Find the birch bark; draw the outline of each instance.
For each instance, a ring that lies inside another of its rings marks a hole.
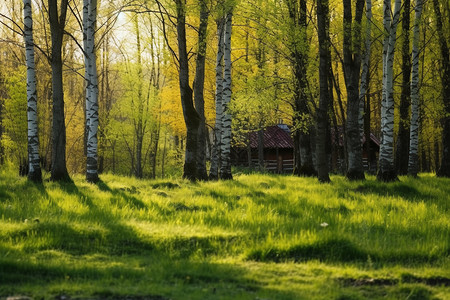
[[[369,68],[371,52],[371,46],[372,42],[371,37],[372,15],[372,0],[366,0],[366,16],[367,22],[365,44],[365,51],[363,59],[362,68],[360,89],[359,96],[359,120],[360,136],[362,140],[364,133],[364,118],[365,98],[368,88],[368,80]]]
[[[98,81],[96,61],[95,40],[95,36],[97,12],[97,0],[83,0],[83,36],[85,60],[86,100],[86,121],[87,143],[87,155],[86,176],[86,180],[93,183],[98,182],[98,141],[97,137],[98,131]]]
[[[413,33],[412,62],[411,87],[411,113],[410,136],[409,156],[408,165],[408,175],[416,177],[419,170],[418,158],[419,144],[419,73],[419,52],[420,30],[420,22],[422,10],[422,0],[416,0],[415,7],[415,17]]]
[[[24,36],[26,53],[27,75],[27,110],[28,132],[28,162],[29,166],[28,179],[29,179],[35,182],[42,182],[42,174],[40,166],[39,153],[38,123],[37,108],[36,76],[35,71],[34,43],[33,38],[33,25],[31,0],[24,0]]]
[[[220,178],[225,180],[232,179],[231,166],[231,126],[232,118],[228,108],[231,98],[232,91],[231,72],[232,65],[231,58],[231,45],[232,23],[232,13],[231,11],[227,13],[225,26],[224,39],[224,72],[223,95],[222,131],[221,138],[221,159]]]
[[[395,0],[395,4],[392,23],[389,29],[389,36],[386,54],[385,68],[383,71],[384,76],[383,89],[383,93],[384,101],[382,109],[382,139],[380,147],[379,160],[379,170],[377,176],[378,179],[382,181],[393,181],[398,180],[395,169],[394,162],[394,149],[393,144],[394,140],[393,136],[394,130],[394,101],[393,78],[393,68],[395,49],[397,25],[398,25],[401,5],[401,0]],[[390,2],[390,0],[385,0],[385,2]]]
[[[209,177],[210,180],[217,180],[219,176],[220,163],[221,153],[220,151],[222,147],[221,143],[222,121],[223,107],[222,103],[223,93],[223,77],[224,37],[224,25],[225,19],[221,17],[217,22],[217,26],[218,46],[216,60],[216,70],[215,68],[216,78],[215,105],[216,113],[214,133],[214,141],[212,151],[211,163]]]

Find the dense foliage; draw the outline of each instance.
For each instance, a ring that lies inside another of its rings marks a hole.
[[[176,6],[174,1],[98,1],[95,48],[97,58],[99,122],[98,141],[98,170],[116,173],[150,177],[166,175],[168,170],[180,168],[187,142],[178,81],[179,67]],[[188,0],[185,5],[186,48],[188,52],[190,86],[196,75],[196,61],[200,54],[206,56],[203,94],[206,131],[206,156],[209,160],[214,141],[215,109],[215,74],[217,47],[217,23],[229,10],[233,10],[232,50],[232,100],[225,111],[232,114],[233,145],[245,147],[248,143],[248,132],[258,130],[281,121],[291,126],[293,136],[311,135],[311,148],[314,153],[315,131],[319,101],[319,54],[316,3],[296,0],[252,1],[211,0],[203,2],[208,12],[206,34],[198,36],[202,6],[194,0]],[[329,2],[331,63],[329,81],[331,99],[328,122],[334,128],[345,126],[347,119],[355,124],[354,109],[351,119],[347,115],[347,89],[351,86],[355,100],[355,82],[346,82],[343,69],[349,53],[365,55],[364,40],[371,41],[366,94],[366,126],[380,139],[382,122],[383,35],[382,3],[373,3],[370,36],[365,35],[369,20],[364,16],[350,28],[351,14],[356,4],[352,2],[345,24],[343,3]],[[436,171],[439,167],[444,147],[442,137],[446,119],[443,86],[446,81],[445,62],[440,52],[438,38],[449,41],[449,27],[445,22],[437,31],[437,11],[444,20],[448,19],[449,9],[447,2],[436,1],[438,11],[428,1],[423,6],[423,17],[418,22],[420,27],[419,56],[420,120],[418,158],[421,171]],[[26,123],[23,107],[26,98],[23,84],[11,84],[24,76],[25,56],[22,33],[23,27],[21,0],[7,0],[0,3],[0,49],[1,149],[2,159],[21,165],[27,158],[25,133]],[[65,108],[67,168],[71,174],[85,172],[87,139],[85,82],[84,78],[82,1],[70,1],[62,47]],[[52,153],[52,104],[51,42],[47,1],[32,1],[33,8],[39,123],[40,154],[42,167],[50,170]],[[402,66],[398,53],[393,60],[394,134],[395,139],[399,128],[401,95],[407,80],[402,78]],[[411,25],[403,24],[396,34],[399,44],[409,37],[404,30],[413,30],[415,1],[408,12],[402,12],[399,22],[408,14]],[[402,130],[407,133],[409,122],[408,104],[402,104]],[[358,141],[352,128],[352,148],[358,148]],[[408,56],[407,40],[403,45],[403,59]],[[348,155],[343,153],[340,158],[344,165]]]

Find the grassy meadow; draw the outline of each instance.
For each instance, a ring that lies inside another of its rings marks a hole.
[[[402,176],[400,182],[384,184],[369,176],[366,182],[350,182],[339,176],[332,176],[332,184],[319,184],[317,179],[265,174],[235,174],[234,181],[193,183],[179,179],[142,180],[105,174],[101,176],[102,182],[96,185],[86,183],[81,175],[73,176],[73,183],[46,182],[38,186],[20,177],[8,166],[0,170],[0,299],[15,295],[23,295],[39,299],[329,299],[450,299],[450,180],[423,174],[417,179]]]

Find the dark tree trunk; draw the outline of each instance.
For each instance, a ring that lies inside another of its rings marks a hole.
[[[436,174],[439,169],[440,159],[439,160],[440,155],[439,150],[439,140],[436,138],[434,142],[434,148],[435,164],[435,170]]]
[[[136,145],[136,152],[134,174],[136,178],[141,178],[143,177],[142,160],[143,137],[142,132],[142,124],[138,124],[137,128],[137,133],[136,140],[137,138]]]
[[[294,160],[293,173],[295,175],[300,175],[301,164],[300,147],[300,134],[298,131],[300,130],[298,130],[294,133],[293,138],[293,145],[294,143],[293,156]]]
[[[369,170],[369,173],[376,173],[377,166],[376,165],[376,157],[372,157],[371,152],[372,152],[371,147],[371,105],[370,100],[371,102],[370,92],[369,77],[369,73],[368,71],[367,78],[367,84],[368,88],[366,94],[366,99],[364,109],[364,133],[366,141],[365,148],[365,149],[367,156]]]
[[[334,134],[330,136],[331,148],[333,158],[332,159],[331,169],[329,170],[336,171],[336,167],[335,163],[337,163],[337,159],[338,159],[340,154],[339,151],[340,146],[339,145],[339,132],[337,118],[336,113],[333,102],[330,101],[329,106],[329,107]],[[331,81],[332,83],[332,79],[330,76]],[[332,74],[329,75],[332,76]]]
[[[247,142],[247,163],[249,168],[253,167],[252,166],[252,153],[250,137],[250,133],[248,133],[247,136],[248,141]]]
[[[179,57],[179,64],[180,68],[179,73],[179,82],[183,114],[187,130],[186,142],[185,159],[183,177],[190,180],[197,180],[197,164],[198,130],[200,123],[200,118],[194,106],[193,99],[193,92],[189,84],[189,69],[187,48],[186,41],[186,31],[185,26],[186,22],[185,9],[185,3],[181,0],[176,0],[177,20],[177,34]]]
[[[294,126],[296,130],[294,134],[294,167],[293,174],[301,176],[314,176],[316,173],[313,165],[310,141],[310,134],[309,130],[311,115],[308,107],[307,84],[307,65],[308,51],[309,47],[306,46],[308,42],[307,37],[307,11],[306,0],[286,0],[289,12],[289,16],[292,26],[291,30],[290,43],[291,58],[293,67],[294,81]]]
[[[342,148],[339,144],[339,156],[341,160],[340,173],[345,174],[347,170],[348,160],[347,153],[348,155],[347,148],[347,137],[346,130],[345,126],[342,126]],[[334,74],[332,68],[331,70],[331,74],[334,88],[335,88],[337,96],[337,100],[341,117],[342,124],[346,124],[345,110],[344,109],[343,102],[341,96],[340,86],[338,81],[338,77],[336,78]],[[340,133],[338,130],[338,137]]]
[[[411,69],[410,40],[409,36],[410,24],[410,0],[404,0],[403,5],[402,30],[403,41],[402,46],[402,86],[400,104],[400,116],[399,129],[397,137],[396,152],[396,164],[397,174],[404,175],[408,173],[409,149],[409,139],[410,135],[409,120],[409,111],[411,100],[411,87],[410,83]]]
[[[52,49],[51,61],[52,75],[52,90],[53,112],[52,135],[52,159],[51,180],[55,181],[64,180],[70,180],[66,165],[66,159],[65,155],[66,149],[66,133],[64,111],[63,75],[62,66],[62,47],[65,23],[68,4],[68,0],[61,0],[60,14],[58,17],[58,9],[57,0],[48,0],[49,19],[51,31]]]
[[[194,95],[195,107],[200,117],[200,121],[198,131],[198,135],[197,164],[197,178],[201,180],[207,180],[208,178],[206,168],[206,127],[204,109],[204,92],[205,70],[206,47],[207,29],[209,13],[206,0],[200,0],[200,22],[198,34],[198,50],[196,64],[196,70],[194,82]]]
[[[443,125],[442,142],[442,148],[443,148],[440,166],[436,176],[445,177],[450,177],[450,61],[448,44],[443,31],[444,27],[442,17],[438,0],[433,0],[434,9],[436,17],[437,28],[439,39],[443,73],[442,76],[443,96],[443,100],[445,111],[444,110],[445,116],[442,121]]]
[[[5,84],[5,80],[2,73],[0,71],[0,165],[4,165],[4,152],[3,145],[1,142],[3,138],[3,101],[6,97],[5,92],[6,91]]]
[[[318,39],[319,41],[319,54],[320,58],[319,67],[319,77],[320,91],[319,106],[317,112],[317,121],[316,156],[318,178],[320,182],[330,182],[326,149],[327,139],[328,113],[330,90],[328,85],[329,81],[330,70],[329,68],[331,59],[329,33],[329,4],[328,0],[317,0]]]
[[[259,168],[261,171],[264,170],[265,166],[264,165],[264,129],[260,129],[258,132],[258,158]]]
[[[157,159],[159,144],[161,128],[161,116],[159,116],[158,119],[158,123],[155,129],[153,130],[152,135],[152,139],[150,153],[150,161],[152,166],[151,177],[152,178],[156,178]],[[160,106],[159,111],[161,111],[161,107]]]
[[[345,83],[347,91],[347,119],[346,126],[347,140],[348,162],[347,178],[351,180],[361,180],[365,179],[362,159],[362,148],[359,121],[359,108],[360,106],[359,89],[361,59],[360,48],[361,32],[360,34],[361,21],[363,13],[364,4],[364,0],[357,0],[356,5],[354,25],[352,22],[352,11],[351,0],[344,0],[344,46],[343,50],[344,54],[344,69]]]

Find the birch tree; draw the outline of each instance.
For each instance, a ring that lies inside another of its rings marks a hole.
[[[384,21],[385,29],[388,28],[388,38],[383,41],[387,44],[384,44],[385,55],[383,55],[384,64],[383,75],[383,91],[381,123],[381,142],[379,156],[379,170],[377,176],[378,179],[382,181],[393,181],[398,180],[394,165],[394,157],[393,144],[394,140],[393,136],[394,130],[394,99],[393,76],[393,68],[395,48],[397,26],[399,22],[399,18],[401,5],[401,0],[395,0],[395,4],[392,23],[390,21],[390,0],[384,0]]]
[[[219,174],[221,154],[221,150],[222,146],[221,144],[222,122],[223,107],[222,103],[223,93],[223,68],[224,46],[224,36],[225,18],[221,16],[216,22],[217,24],[217,37],[218,41],[215,71],[215,104],[216,114],[214,132],[214,142],[212,150],[211,163],[209,177],[210,180],[216,180],[219,178]]]
[[[48,0],[48,11],[51,34],[51,57],[50,59],[52,71],[52,99],[53,103],[52,110],[53,117],[52,128],[52,152],[51,179],[55,181],[70,179],[66,165],[66,132],[64,112],[63,72],[62,68],[63,64],[62,59],[62,46],[68,6],[68,0],[61,0],[58,8],[58,0]]]
[[[362,158],[362,147],[360,135],[359,117],[360,105],[360,98],[358,89],[360,78],[361,55],[360,48],[361,35],[360,30],[364,4],[364,0],[356,0],[356,5],[354,23],[352,20],[352,9],[351,0],[343,0],[344,10],[344,41],[343,45],[344,59],[344,69],[345,83],[347,90],[347,121],[346,125],[347,141],[348,163],[347,178],[351,180],[358,180],[365,179]]]
[[[29,179],[35,182],[42,182],[42,175],[40,166],[39,153],[38,121],[37,106],[36,76],[35,71],[34,43],[33,38],[33,24],[31,0],[23,0],[24,8],[24,35],[26,55],[27,73],[27,111],[28,133],[28,166],[29,164],[28,179]]]
[[[416,177],[419,170],[418,158],[419,144],[419,52],[420,30],[420,24],[422,9],[422,0],[416,0],[415,7],[415,17],[413,33],[412,62],[411,86],[410,90],[411,94],[411,113],[410,136],[409,154],[408,163],[408,175]]]
[[[232,179],[231,166],[231,123],[232,121],[231,114],[228,108],[231,98],[232,91],[231,88],[231,69],[232,65],[231,58],[231,45],[232,23],[232,12],[231,8],[226,17],[224,36],[224,70],[223,93],[223,101],[222,105],[223,109],[222,116],[221,141],[221,148],[220,150],[221,156],[220,179]]]
[[[440,167],[436,175],[443,177],[450,177],[450,59],[449,54],[450,56],[448,40],[444,34],[444,26],[448,26],[448,21],[447,24],[443,24],[442,16],[438,0],[433,0],[434,12],[435,12],[437,29],[439,41],[442,62],[441,62],[443,71],[441,79],[442,78],[444,113],[444,117],[442,121],[443,125],[442,142],[443,150]]]
[[[371,51],[371,46],[372,42],[371,38],[372,16],[372,0],[366,0],[366,15],[367,23],[366,27],[365,48],[362,65],[361,82],[359,92],[359,121],[360,135],[362,140],[364,133],[364,117],[365,99],[369,84],[368,80],[369,70]]]
[[[93,183],[98,182],[98,143],[97,136],[99,120],[98,115],[98,80],[96,60],[95,33],[96,29],[97,9],[97,0],[83,0],[83,36],[85,60],[86,99],[86,122],[87,144],[87,155],[86,176],[86,180]]]

